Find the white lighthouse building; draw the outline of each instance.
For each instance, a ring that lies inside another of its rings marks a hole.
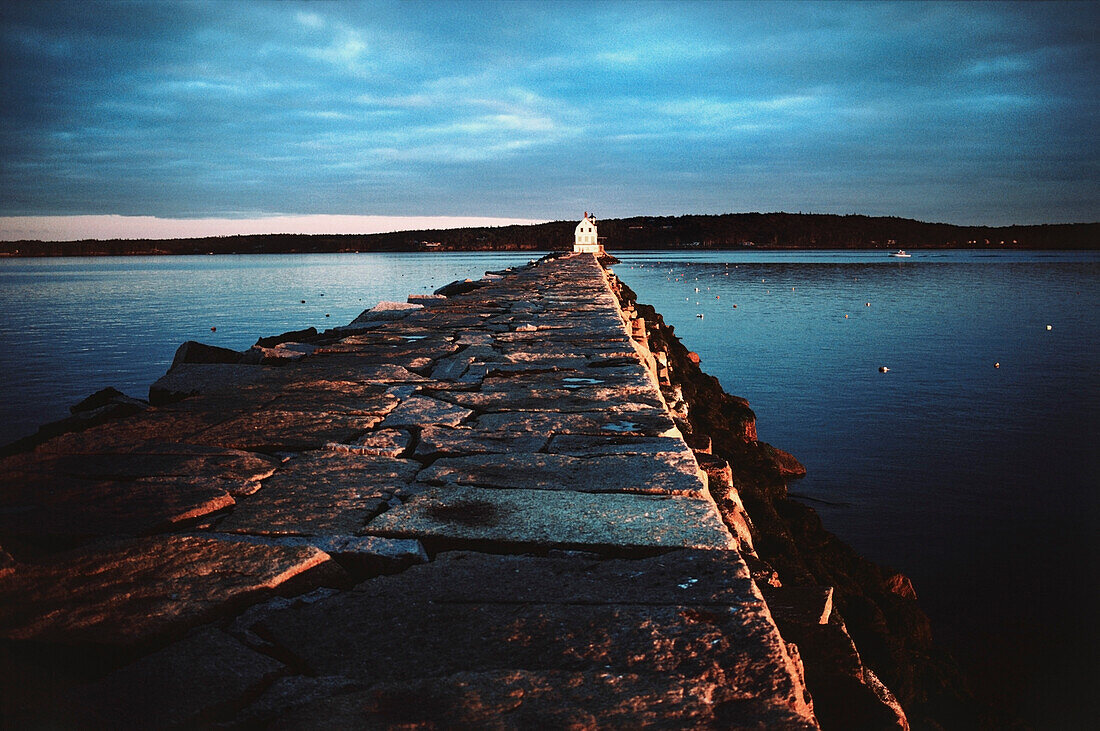
[[[575,237],[574,252],[585,252],[594,253],[598,255],[603,253],[602,248],[598,241],[596,221],[594,216],[585,211],[584,217],[575,229]]]

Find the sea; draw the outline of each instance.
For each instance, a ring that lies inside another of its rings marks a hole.
[[[1100,614],[1097,520],[1100,516],[1100,252],[915,251],[905,260],[879,252],[694,251],[621,253],[614,272],[659,312],[727,391],[751,401],[761,439],[794,454],[807,468],[807,477],[790,485],[791,494],[816,510],[827,527],[865,556],[908,574],[932,622],[935,639],[955,655],[980,697],[1015,712],[1038,728],[1067,728],[1098,715]],[[185,256],[0,260],[0,444],[32,433],[41,423],[65,417],[69,406],[107,385],[139,398],[168,367],[178,345],[188,339],[243,350],[259,337],[312,326],[322,329],[348,323],[367,307],[538,258],[535,252]]]

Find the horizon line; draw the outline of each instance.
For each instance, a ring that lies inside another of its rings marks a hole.
[[[315,214],[259,216],[248,218],[169,218],[115,214],[86,214],[88,215],[0,216],[0,242],[59,242],[90,240],[162,240],[259,235],[363,235],[417,231],[544,224],[556,219],[471,216],[406,216]],[[967,228],[1006,228],[1014,226],[1087,225],[1096,221],[995,224],[962,224],[912,219],[897,215],[883,216],[853,213],[766,211],[757,214],[852,216],[871,218],[896,218],[934,225],[946,225]],[[638,214],[613,218],[741,215],[731,212],[721,214],[695,213],[669,214]]]

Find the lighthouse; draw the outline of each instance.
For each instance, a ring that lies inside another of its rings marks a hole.
[[[575,229],[575,235],[574,252],[584,252],[593,253],[599,255],[603,253],[603,248],[598,241],[596,221],[594,216],[585,211],[584,217]]]

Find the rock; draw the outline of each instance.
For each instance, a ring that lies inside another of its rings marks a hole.
[[[219,525],[221,531],[261,535],[355,535],[369,519],[383,510],[389,498],[401,492],[419,469],[418,463],[384,457],[324,451],[311,452],[289,461],[254,494],[240,500],[234,512]]]
[[[350,692],[360,688],[361,684],[341,676],[330,676],[314,677],[299,675],[277,678],[263,693],[260,697],[236,716],[232,725],[249,728],[264,727],[287,716],[292,709],[310,704],[335,696],[345,696]]]
[[[185,341],[177,350],[173,359],[172,369],[181,364],[235,364],[241,361],[242,354],[240,352],[216,346],[207,345],[196,341]]]
[[[546,443],[546,438],[539,435],[523,433],[508,435],[466,427],[450,427],[429,425],[422,429],[415,453],[419,457],[456,456],[478,454],[532,453],[540,450]]]
[[[214,618],[284,586],[293,579],[322,568],[332,560],[316,548],[268,546],[193,536],[174,535],[139,539],[92,547],[57,556],[42,564],[19,566],[17,571],[0,579],[0,638],[55,643],[131,646],[178,632]]]
[[[14,558],[0,547],[0,579],[16,570],[17,563]]]
[[[895,573],[885,578],[885,584],[889,591],[903,598],[913,600],[917,600],[917,595],[910,578],[901,573]]]
[[[286,332],[280,335],[261,338],[254,344],[262,348],[271,348],[282,343],[294,341],[302,341],[312,339],[318,335],[318,331],[313,326],[305,329]]]
[[[676,437],[656,437],[628,435],[607,434],[601,436],[564,434],[552,437],[545,451],[552,454],[564,454],[572,456],[589,456],[623,454],[650,454],[687,451],[683,439]]]
[[[5,477],[0,492],[0,539],[42,550],[71,546],[99,537],[125,535],[142,535],[170,529],[176,525],[226,509],[234,505],[234,499],[214,479],[204,483],[182,478],[141,479],[123,482],[81,479],[64,476],[27,474]]]
[[[306,352],[277,346],[270,348],[253,346],[243,354],[241,362],[250,365],[265,365],[278,366],[300,360],[306,356]]]
[[[409,539],[383,538],[372,536],[325,535],[311,536],[268,536],[234,535],[231,539],[281,546],[313,546],[335,558],[342,567],[358,578],[398,573],[412,565],[426,562],[430,559],[420,541]]]
[[[382,417],[368,414],[352,414],[333,412],[257,410],[251,413],[246,413],[212,427],[193,437],[192,442],[250,451],[273,453],[323,449],[329,442],[346,443],[377,424]]]
[[[733,548],[734,541],[709,500],[697,498],[623,494],[594,494],[565,491],[519,490],[496,488],[454,487],[432,488],[372,519],[362,532],[369,535],[419,539],[429,547],[496,544],[575,549],[624,551],[674,548]]]
[[[525,432],[552,435],[562,434],[604,436],[678,436],[679,432],[664,409],[644,408],[630,410],[620,407],[597,412],[578,413],[526,411],[487,413],[480,415],[477,420],[477,428],[488,431],[498,431],[506,433]]]
[[[361,313],[351,324],[353,326],[364,323],[381,322],[388,322],[402,319],[413,312],[424,308],[423,304],[416,304],[386,301],[382,301],[373,307]]]
[[[777,622],[795,622],[807,625],[823,625],[829,622],[832,616],[833,604],[833,591],[832,587],[810,586],[793,586],[771,587],[765,586],[761,589],[771,612]]]
[[[61,704],[63,710],[56,722],[65,726],[91,728],[152,728],[189,727],[214,718],[216,713],[243,701],[284,669],[282,663],[248,648],[217,629],[205,628],[194,632],[179,642],[144,657],[69,695]]]
[[[763,442],[757,442],[758,445],[766,457],[781,477],[785,479],[792,478],[799,478],[805,476],[806,470],[804,466],[792,455]]]
[[[333,443],[326,444],[326,448],[331,450],[361,454],[394,457],[401,455],[410,445],[412,438],[408,431],[393,429],[382,429],[367,433],[351,444]]]
[[[418,427],[423,425],[456,426],[473,415],[473,411],[438,399],[420,396],[414,396],[405,400],[396,408],[388,414],[382,424],[382,428],[413,427]]]
[[[365,582],[354,591],[269,613],[261,622],[262,633],[304,663],[314,675],[347,677],[368,686],[364,692],[325,699],[295,710],[279,721],[290,728],[317,722],[358,727],[498,725],[506,728],[581,723],[586,727],[657,727],[816,728],[794,665],[736,555],[720,551],[676,552],[648,559],[605,561],[463,554]]]
[[[407,298],[408,303],[421,305],[427,307],[440,304],[445,303],[448,298],[444,295],[440,294],[410,294]]]
[[[451,297],[462,294],[468,293],[485,286],[486,282],[476,282],[469,279],[464,280],[457,280],[435,290],[434,294],[446,297]]]
[[[279,465],[279,460],[268,456],[246,451],[183,443],[160,442],[152,440],[123,447],[106,447],[94,451],[95,444],[85,445],[85,449],[72,449],[67,453],[41,452],[16,456],[0,461],[0,468],[12,475],[22,474],[49,477],[65,476],[78,478],[127,481],[143,478],[161,480],[184,478],[191,480],[207,480],[234,493],[250,493],[256,488],[253,484],[271,475]]]
[[[197,394],[214,392],[224,389],[238,388],[259,381],[266,372],[255,365],[248,365],[221,363],[182,363],[175,366],[150,387],[149,400],[153,405],[161,405],[171,403]]]
[[[142,410],[148,407],[148,403],[128,396],[111,387],[96,392],[70,408],[70,412],[75,415],[96,411],[104,407],[115,405],[129,405],[134,406],[134,412]]]
[[[430,483],[547,490],[571,490],[594,493],[634,493],[638,494],[704,496],[705,488],[696,462],[687,452],[650,455],[619,454],[596,457],[581,458],[550,454],[493,454],[439,459],[418,475],[418,480]]]

